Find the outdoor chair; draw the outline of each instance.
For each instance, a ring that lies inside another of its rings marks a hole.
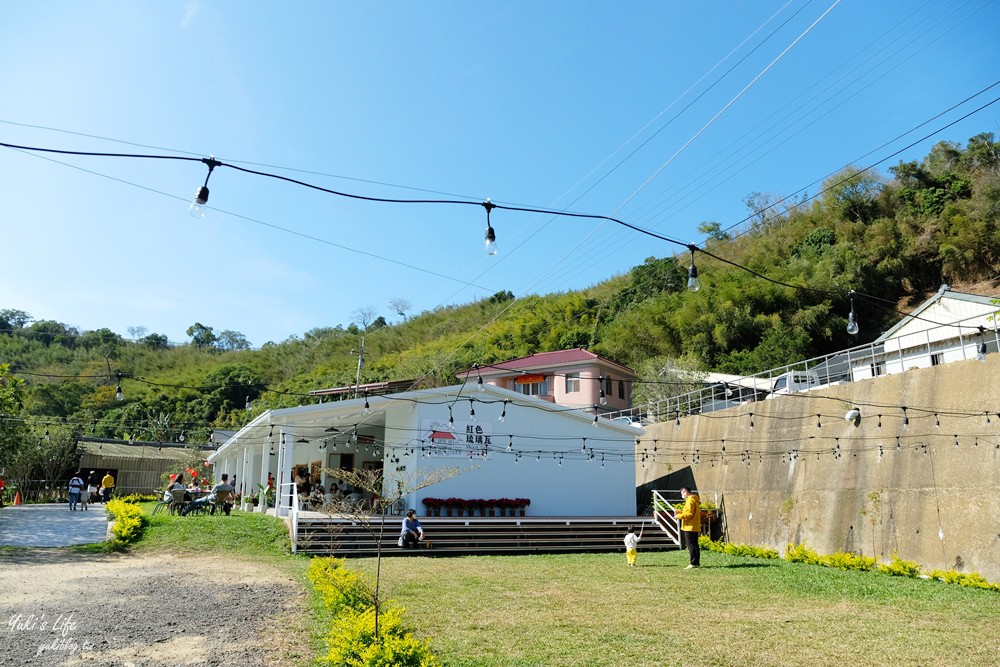
[[[172,498],[169,508],[169,512],[173,514],[180,514],[184,508],[186,502],[184,498],[186,490],[182,489],[171,489],[170,491]]]
[[[156,516],[161,510],[168,511],[173,501],[172,495],[167,492],[162,492],[155,490],[153,491],[160,496],[160,499],[154,507],[152,511],[152,516]]]
[[[217,494],[214,502],[213,513],[217,510],[224,513],[226,503],[230,501],[232,497],[232,492],[225,490],[220,490]]]

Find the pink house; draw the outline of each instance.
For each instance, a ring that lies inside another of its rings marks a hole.
[[[460,379],[468,383],[481,382],[552,402],[561,406],[579,409],[598,414],[631,408],[632,382],[639,377],[632,369],[581,348],[539,353],[486,366],[480,366],[455,374]]]

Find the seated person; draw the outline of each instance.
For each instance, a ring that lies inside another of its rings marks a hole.
[[[315,507],[318,507],[323,505],[325,501],[325,495],[321,486],[316,485],[308,497],[309,504]]]
[[[196,494],[200,494],[202,490],[196,477],[195,479],[190,482],[187,487],[187,491],[192,495]]]
[[[331,483],[329,489],[325,495],[325,502],[330,503],[334,503],[342,498],[342,494],[339,488],[336,483]]]
[[[402,548],[413,548],[417,546],[420,541],[424,540],[424,532],[421,523],[416,517],[416,512],[413,508],[407,511],[401,526],[401,537],[400,539]]]
[[[209,494],[203,497],[188,503],[182,512],[182,516],[186,515],[195,508],[210,506],[210,514],[214,515],[217,500],[223,491],[231,499],[234,489],[228,482],[228,474],[222,474],[220,483],[215,485]],[[230,515],[231,503],[227,502],[223,506],[223,510],[226,515]]]

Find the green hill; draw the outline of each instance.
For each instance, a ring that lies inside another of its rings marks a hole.
[[[946,281],[958,289],[977,283],[990,294],[1000,266],[1000,143],[984,132],[963,145],[942,141],[921,162],[901,163],[884,175],[850,169],[828,180],[819,196],[785,210],[786,203],[767,209],[773,198],[755,194],[748,198],[752,216],[739,234],[708,221],[700,227],[708,236],[704,249],[720,258],[801,290],[773,283],[700,253],[696,256],[702,287],[696,294],[685,290],[688,256],[654,258],[588,289],[517,299],[507,291],[473,303],[438,308],[389,326],[380,318],[365,331],[366,361],[362,382],[417,379],[436,385],[453,383],[455,371],[535,352],[582,346],[650,375],[669,360],[689,368],[748,374],[874,339],[906,310]],[[105,329],[81,332],[57,321],[32,322],[29,314],[12,308],[0,311],[0,358],[25,383],[14,389],[8,376],[3,384],[11,394],[0,411],[37,434],[56,427],[110,437],[128,435],[147,440],[176,440],[182,431],[190,438],[204,438],[212,427],[236,427],[263,409],[305,403],[308,390],[354,383],[360,330],[354,325],[319,329],[250,351],[239,332],[215,332],[199,324],[192,328],[192,343],[172,347],[157,333],[133,342]],[[855,338],[845,332],[850,290],[854,290],[861,333]],[[125,400],[115,400],[119,375]]]

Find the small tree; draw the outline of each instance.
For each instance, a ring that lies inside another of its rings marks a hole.
[[[378,316],[378,313],[376,308],[372,306],[364,306],[356,309],[352,314],[355,322],[360,325],[363,330],[368,331],[371,324],[375,321]]]
[[[407,300],[403,298],[394,298],[389,301],[389,305],[399,316],[403,318],[404,322],[407,321],[407,317],[406,313],[411,310],[412,304]]]
[[[380,499],[380,504],[370,512],[355,503],[351,503],[344,499],[323,505],[323,511],[330,516],[337,514],[345,515],[364,528],[375,541],[376,549],[376,572],[374,586],[368,593],[374,613],[374,635],[379,638],[379,615],[386,601],[381,594],[381,558],[386,519],[389,509],[408,494],[444,481],[465,471],[454,466],[425,472],[420,471],[394,475],[388,480],[384,479],[382,470],[357,469],[327,469],[327,474],[352,487],[372,494]]]

